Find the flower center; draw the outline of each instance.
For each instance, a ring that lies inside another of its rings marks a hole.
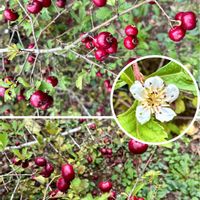
[[[152,114],[153,113],[158,112],[159,107],[164,104],[166,107],[167,105],[164,99],[165,99],[166,95],[165,97],[165,91],[163,87],[161,88],[152,90],[154,89],[150,88],[146,88],[146,95],[143,101],[141,102],[144,107],[150,109],[151,109]]]

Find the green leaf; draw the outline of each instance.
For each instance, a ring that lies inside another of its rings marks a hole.
[[[17,81],[21,84],[26,88],[32,87],[30,85],[30,84],[21,77],[18,77]]]
[[[105,20],[106,19],[112,15],[112,12],[110,12],[110,9],[106,7],[102,7],[104,8],[99,8],[96,12],[96,17],[101,20]]]
[[[197,95],[197,93],[196,88],[192,79],[189,75],[181,66],[174,62],[169,62],[168,64],[163,67],[159,69],[155,72],[148,76],[147,78],[150,77],[155,76],[159,76],[166,82],[164,83],[170,84],[174,84],[180,89],[186,91],[190,91]]]
[[[135,114],[136,116],[136,111],[137,101],[135,101],[135,103],[124,113],[117,116],[118,120],[123,129],[131,135],[143,141],[148,142],[163,142],[168,137],[167,133],[162,125],[152,119],[146,123],[144,124],[140,124],[137,120]]]
[[[120,79],[127,83],[129,86],[129,87],[133,84],[135,80],[133,71],[132,67],[129,67],[121,74]]]
[[[3,151],[7,145],[9,141],[7,133],[0,133],[0,151]]]
[[[84,71],[80,73],[76,81],[76,87],[80,89],[81,91],[83,87],[83,81],[84,77],[88,74]]]

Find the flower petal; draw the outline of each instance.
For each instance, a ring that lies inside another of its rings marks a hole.
[[[158,111],[158,112],[155,113],[156,119],[162,122],[167,122],[173,119],[176,115],[176,113],[170,108],[160,107]]]
[[[144,99],[146,96],[146,91],[142,84],[138,81],[134,81],[136,82],[130,87],[130,91],[135,99],[139,101],[145,100]]]
[[[150,109],[144,108],[143,106],[139,105],[138,107],[137,105],[136,112],[136,117],[139,123],[143,124],[149,121],[151,117],[151,113]]]
[[[169,84],[165,89],[165,94],[166,96],[165,101],[170,103],[174,101],[178,98],[179,94],[179,90],[177,86],[173,84]]]
[[[160,77],[156,76],[155,77],[151,77],[146,80],[144,84],[145,88],[152,89],[153,89],[153,90],[162,88],[164,86],[163,81]]]

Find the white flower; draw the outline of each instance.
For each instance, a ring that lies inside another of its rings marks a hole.
[[[167,122],[173,119],[176,115],[176,114],[170,107],[170,103],[171,103],[177,99],[179,95],[179,89],[174,84],[164,85],[164,82],[160,77],[157,76],[149,78],[142,84],[141,82],[137,81],[131,86],[130,91],[135,99],[139,101],[139,104],[136,109],[136,118],[142,125],[150,120],[152,114],[154,114],[157,120],[161,121],[162,122]]]

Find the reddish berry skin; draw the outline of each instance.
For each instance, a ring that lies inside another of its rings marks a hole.
[[[19,15],[15,12],[12,10],[8,8],[6,9],[5,9],[3,14],[5,19],[9,21],[16,21],[18,19]]]
[[[110,85],[110,80],[105,80],[104,83],[104,85],[107,89]]]
[[[185,12],[182,17],[182,22],[181,26],[186,30],[193,30],[196,26],[196,16],[194,12]]]
[[[182,17],[184,13],[185,12],[178,12],[175,16],[175,20],[177,20],[182,21]]]
[[[93,161],[93,159],[89,154],[86,158],[88,162],[88,163],[92,163]]]
[[[74,179],[75,175],[75,173],[72,165],[70,164],[66,164],[62,165],[61,171],[62,175],[62,176],[66,182],[69,182]]]
[[[58,79],[54,76],[50,76],[46,78],[48,79],[46,81],[52,85],[53,87],[57,86],[58,82]]]
[[[15,157],[11,159],[11,161],[14,165],[18,166],[21,165],[21,160],[19,160],[19,159]]]
[[[47,7],[46,8],[51,6],[51,0],[36,0],[40,2],[41,2],[43,7]]]
[[[57,0],[56,2],[56,6],[60,8],[65,8],[66,2],[66,0]]]
[[[62,177],[61,177],[57,180],[56,185],[58,190],[62,192],[66,192],[67,191],[69,187],[69,183],[65,181],[66,180]]]
[[[0,86],[0,97],[4,97],[6,89],[6,88]]]
[[[116,191],[111,191],[110,196],[109,195],[108,200],[115,200],[116,199],[116,195],[117,195]]]
[[[107,148],[106,151],[106,152],[108,155],[112,155],[112,149],[111,148]]]
[[[92,124],[90,124],[89,127],[90,129],[95,130],[96,128],[96,124],[94,123]]]
[[[97,41],[100,47],[105,49],[109,48],[112,44],[113,40],[113,35],[112,37],[111,33],[107,32],[102,32],[100,33],[99,33],[97,37]]]
[[[130,139],[128,145],[129,151],[132,153],[137,154],[141,154],[145,152],[148,148],[148,145],[134,140],[135,139]]]
[[[118,47],[118,43],[116,38],[113,38],[113,41],[111,46],[107,49],[106,50],[107,53],[109,54],[113,54],[117,52]]]
[[[146,200],[144,198],[140,197],[138,197],[137,200]]]
[[[180,26],[176,26],[172,28],[171,28],[168,33],[169,38],[172,40],[176,42],[178,42],[183,39],[186,33],[185,29],[184,29]]]
[[[53,104],[53,98],[47,94],[39,90],[35,92],[31,95],[30,102],[31,105],[36,108],[40,108],[41,110],[45,110],[52,106]]]
[[[25,90],[21,90],[19,94],[18,93],[17,98],[18,102],[21,101],[25,100],[24,91]]]
[[[40,173],[44,178],[47,178],[51,176],[51,173],[48,173],[45,168],[45,166]]]
[[[136,27],[132,25],[128,25],[127,27],[126,25],[125,32],[127,36],[137,36],[138,32],[138,31],[137,27]]]
[[[100,151],[103,155],[106,155],[107,153],[107,149],[105,148],[101,148]]]
[[[28,49],[32,49],[36,46],[35,45],[34,43],[30,43],[28,46]]]
[[[101,61],[105,60],[108,56],[109,54],[105,51],[107,50],[101,49],[99,49],[95,51],[95,56],[96,60]]]
[[[33,14],[37,14],[42,10],[43,6],[41,2],[37,1],[33,1],[27,5],[27,9],[29,13]]]
[[[150,1],[149,4],[156,4],[155,1]]]
[[[79,123],[82,123],[86,121],[86,119],[79,119]]]
[[[106,5],[107,1],[108,0],[92,0],[95,5],[95,6],[100,7],[102,7]]]
[[[43,157],[37,157],[37,159],[36,157],[34,161],[37,166],[45,166],[46,164],[46,159]]]
[[[54,170],[54,166],[50,163],[48,162],[45,167],[45,170],[46,172],[51,174],[51,172],[52,174]]]
[[[35,55],[29,55],[27,61],[31,64],[33,64],[35,61]]]
[[[24,160],[26,161],[22,162],[22,166],[23,168],[27,168],[29,165],[29,161],[28,160]]]
[[[133,49],[138,45],[138,41],[136,37],[127,36],[124,40],[124,45],[127,49],[132,50]]]
[[[91,39],[88,37],[86,37],[80,40],[82,41],[80,42],[85,43],[87,42]],[[80,36],[81,38],[84,34],[85,36],[85,33],[81,33]]]
[[[112,188],[112,183],[109,181],[102,181],[100,182],[99,182],[98,186],[101,191],[104,192],[109,192]]]
[[[96,78],[97,77],[101,78],[103,75],[99,70],[96,74]]]
[[[85,43],[85,47],[88,49],[93,49],[94,47],[92,40],[90,40]]]
[[[10,60],[7,59],[9,58],[4,58],[4,60],[3,60],[5,65],[6,65],[10,64]]]
[[[56,200],[56,198],[53,198],[54,197],[57,195],[57,194],[60,191],[57,189],[56,190],[53,190],[49,192],[48,195],[50,196],[50,199],[53,199]],[[52,197],[52,198],[51,198]]]
[[[93,40],[93,44],[96,48],[100,48],[100,45],[99,45],[97,40],[98,36],[97,34],[96,36],[94,36]]]

